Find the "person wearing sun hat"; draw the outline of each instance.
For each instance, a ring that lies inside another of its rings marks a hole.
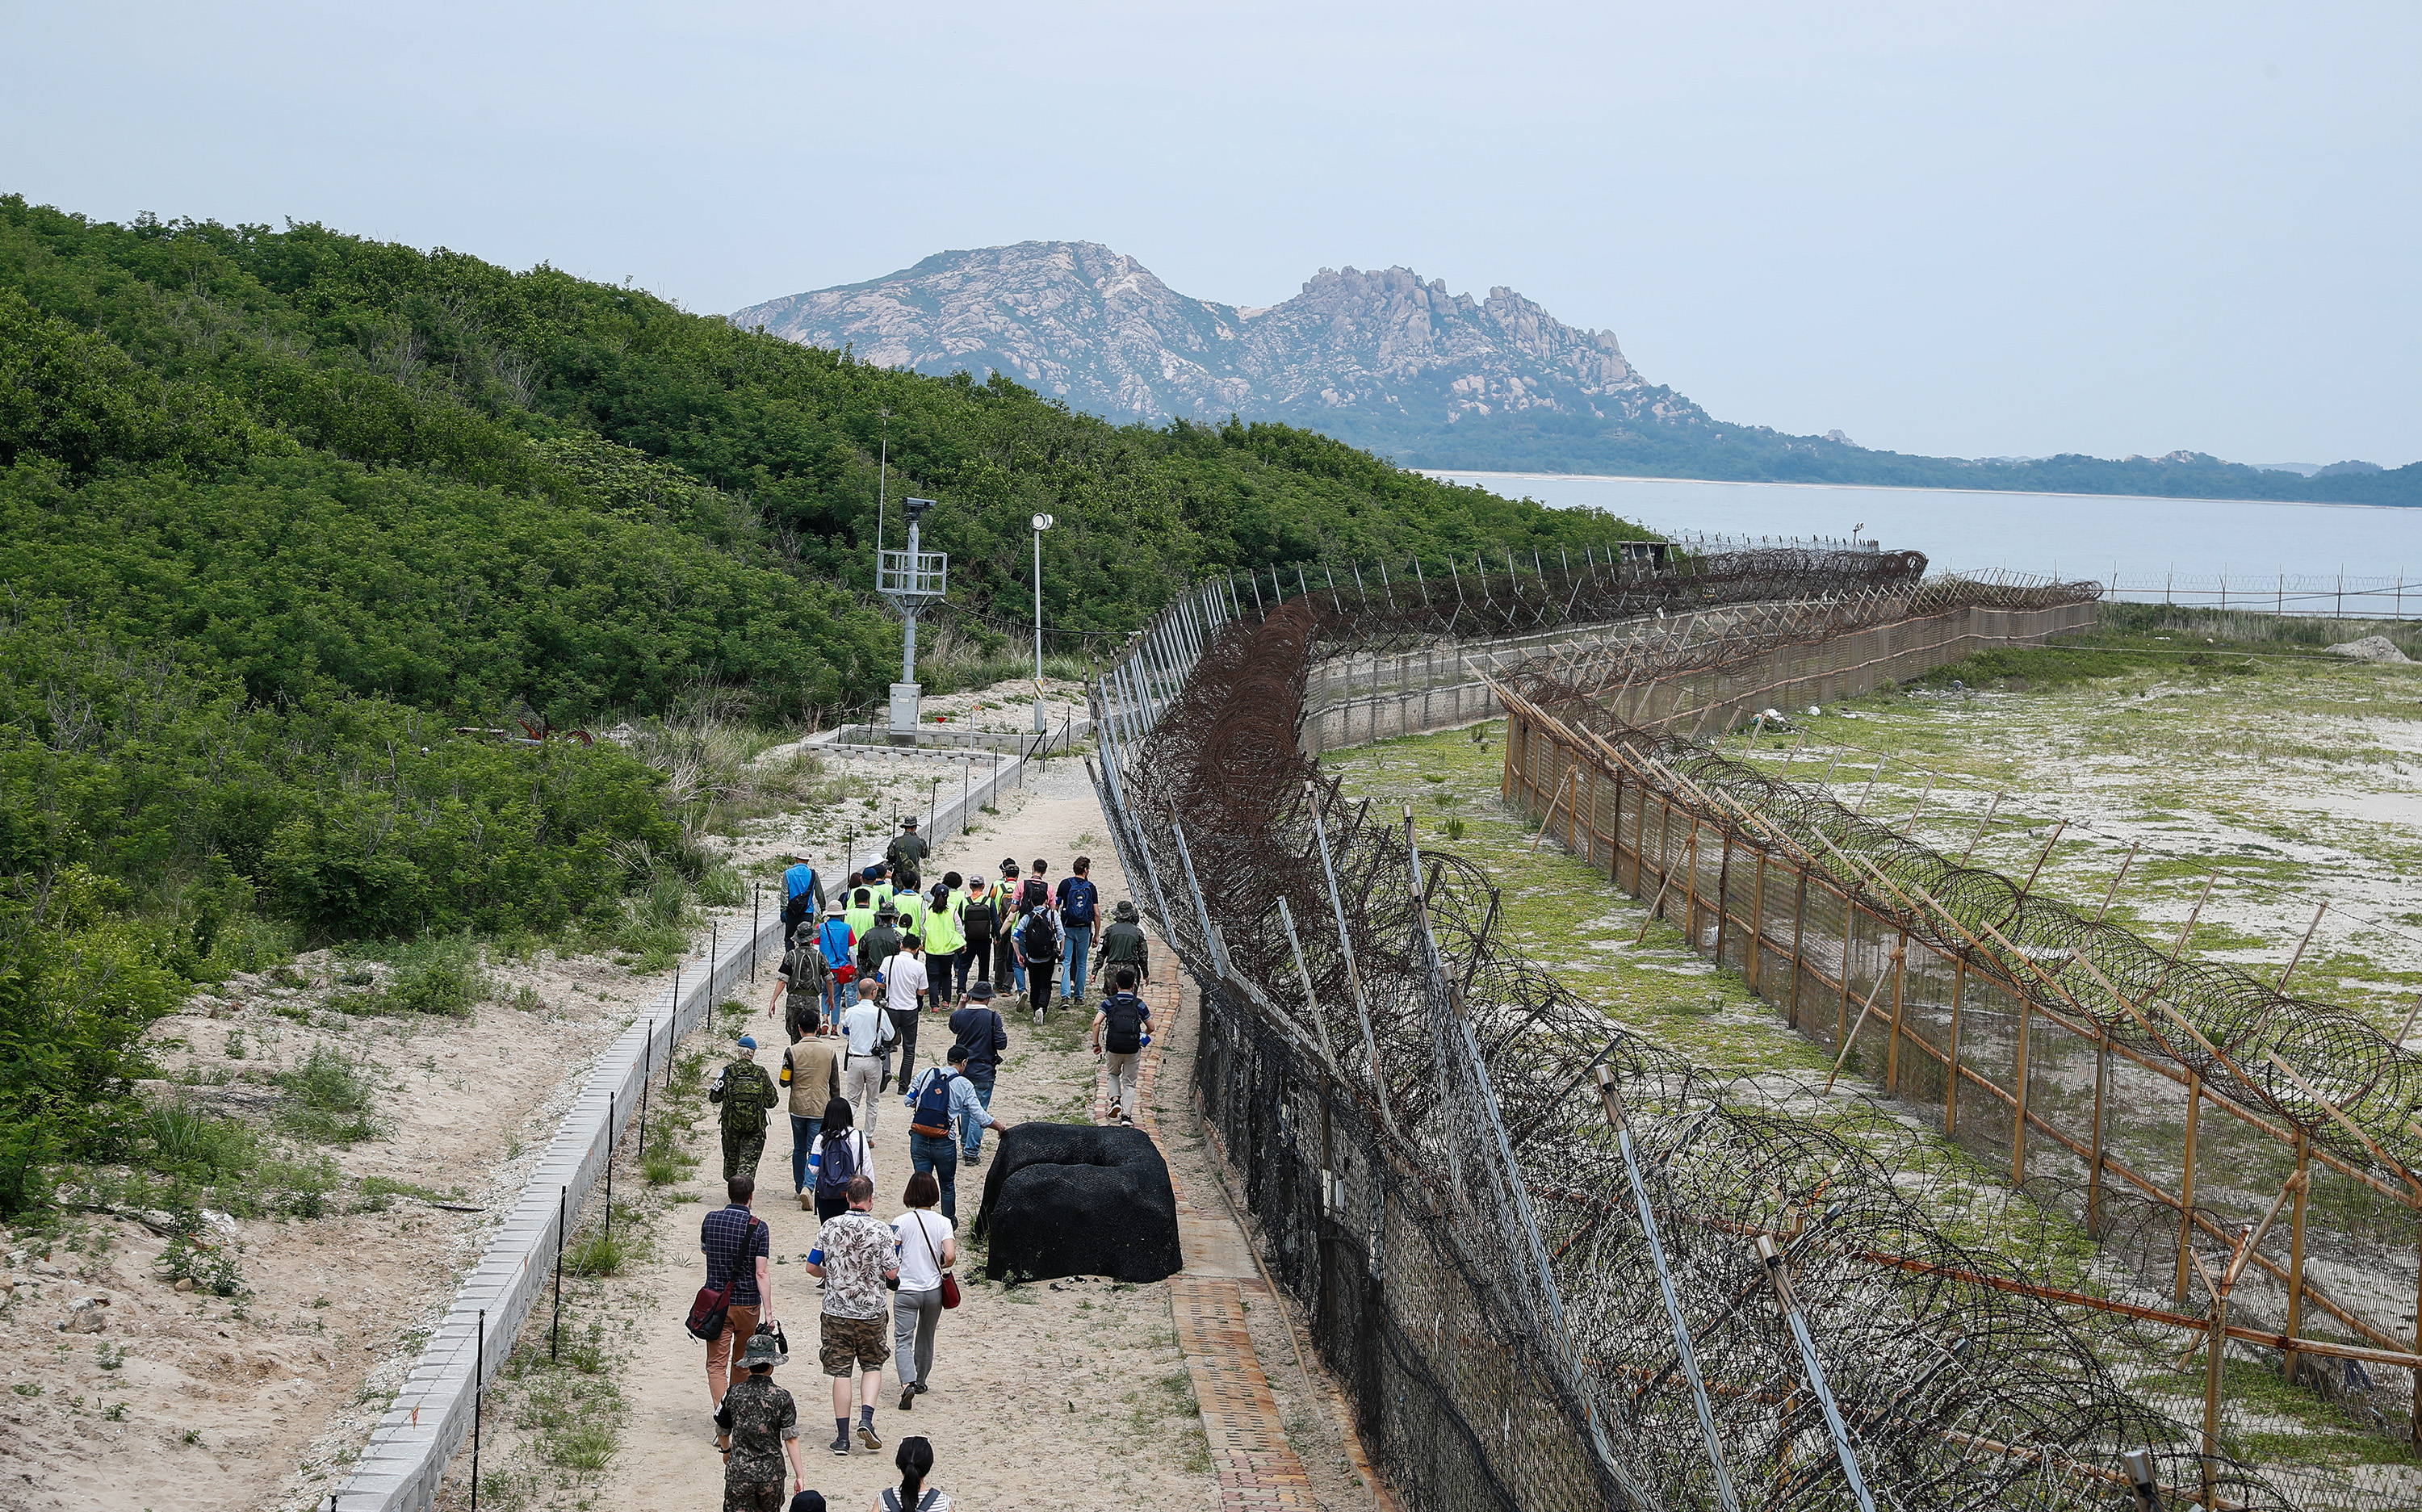
[[[772,1374],[782,1359],[778,1344],[771,1333],[758,1333],[749,1340],[742,1359],[748,1375],[729,1387],[716,1414],[719,1448],[725,1458],[726,1477],[724,1506],[727,1512],[781,1512],[785,1503],[782,1471],[788,1457],[792,1491],[805,1491],[795,1404],[789,1391],[773,1383]]]

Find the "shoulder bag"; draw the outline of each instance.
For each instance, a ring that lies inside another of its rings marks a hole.
[[[731,1299],[743,1268],[752,1263],[753,1235],[761,1221],[752,1217],[745,1229],[741,1250],[723,1288],[703,1285],[698,1290],[684,1325],[687,1331],[697,1338],[712,1343],[726,1331]]]
[[[953,1274],[950,1269],[943,1268],[920,1213],[916,1220],[920,1234],[940,1276],[940,1293],[942,1306],[946,1309],[955,1309],[960,1305],[961,1294]]]

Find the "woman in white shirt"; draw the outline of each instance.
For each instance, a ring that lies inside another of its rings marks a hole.
[[[942,1314],[942,1274],[955,1263],[954,1224],[934,1209],[940,1200],[939,1183],[932,1172],[919,1172],[911,1175],[903,1197],[907,1207],[891,1223],[898,1241],[899,1285],[894,1299],[895,1361],[902,1388],[900,1410],[911,1410],[916,1396],[927,1390],[936,1337]]]

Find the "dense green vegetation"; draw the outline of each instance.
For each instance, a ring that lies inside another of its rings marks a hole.
[[[1326,408],[1316,418],[1324,430],[1408,466],[1838,484],[2422,506],[2422,462],[2384,471],[2357,471],[2308,478],[2224,462],[2196,452],[2112,460],[2073,453],[2021,461],[1932,457],[1870,449],[1845,442],[1716,420],[1668,388],[1651,395],[1675,416],[1664,420],[1627,420],[1543,408],[1459,419],[1451,427],[1387,412]]]
[[[872,700],[895,672],[899,630],[870,595],[882,449],[889,444],[889,496],[938,498],[926,539],[951,555],[958,640],[987,654],[1026,614],[1030,513],[1058,516],[1045,542],[1046,611],[1063,654],[1141,623],[1175,588],[1227,565],[1567,545],[1632,532],[1603,520],[1430,482],[1321,436],[1278,425],[1116,429],[1012,385],[880,370],[690,314],[640,291],[295,227],[96,222],[0,197],[0,1211],[28,1204],[45,1160],[133,1153],[174,1166],[175,1129],[126,1115],[143,1029],[198,984],[275,966],[296,947],[669,927],[687,888],[719,884],[649,750],[501,742],[459,729],[653,721],[700,697],[788,725]],[[363,1003],[406,1000],[424,971]]]

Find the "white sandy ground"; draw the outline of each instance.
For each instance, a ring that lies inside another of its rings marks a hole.
[[[1010,1288],[983,1282],[973,1263],[959,1266],[967,1300],[942,1323],[929,1394],[901,1412],[897,1376],[887,1368],[876,1419],[886,1450],[833,1457],[829,1383],[813,1363],[819,1305],[813,1281],[798,1267],[817,1226],[788,1194],[789,1133],[779,1114],[757,1175],[775,1252],[774,1308],[792,1342],[794,1362],[777,1376],[798,1402],[807,1480],[839,1510],[872,1506],[881,1487],[897,1483],[891,1453],[905,1433],[930,1437],[938,1456],[934,1481],[968,1511],[1039,1512],[1093,1508],[1210,1509],[1219,1499],[1164,1287],[1118,1285],[1094,1278]],[[719,1151],[711,1118],[701,1116],[687,1147],[701,1159],[663,1215],[650,1261],[567,1303],[567,1332],[601,1321],[621,1355],[613,1369],[628,1409],[626,1438],[609,1471],[592,1485],[553,1488],[547,1505],[711,1509],[720,1504],[721,1461],[713,1448],[700,1347],[681,1329],[681,1317],[702,1277],[696,1238],[699,1218],[722,1201]],[[1077,853],[1089,856],[1107,907],[1129,893],[1080,763],[1056,760],[1000,817],[968,839],[946,838],[928,873],[1047,857],[1056,875]],[[1348,1465],[1333,1418],[1294,1354],[1281,1304],[1246,1286],[1257,1353],[1323,1504],[1341,1512],[1360,1512],[1374,1504]],[[1089,1050],[1054,1047],[1023,1015],[1007,1013],[1012,1044],[992,1107],[1005,1120],[1082,1120],[1098,1074]],[[1198,1203],[1217,1205],[1199,1132],[1188,1111],[1184,1055],[1194,1031],[1181,1025],[1158,1082],[1157,1105],[1172,1162]],[[907,1173],[904,1109],[888,1096],[873,1139],[880,1217],[895,1216]],[[1253,1263],[1232,1224],[1198,1225],[1187,1235],[1189,1268],[1251,1277]],[[510,1476],[543,1467],[540,1436],[513,1431],[506,1411],[491,1464]],[[959,1223],[971,1228],[986,1168],[960,1170]],[[920,1036],[919,1065],[930,1064],[951,1041],[943,1019],[929,1016]],[[456,1456],[444,1505],[467,1505],[468,1455]],[[524,1347],[543,1350],[549,1319],[543,1310],[524,1331]]]
[[[428,1188],[478,1212],[454,1213],[406,1196],[377,1211],[358,1211],[350,1189],[332,1193],[329,1217],[230,1221],[249,1296],[228,1299],[172,1290],[152,1269],[167,1240],[133,1216],[80,1214],[50,1246],[10,1249],[0,1275],[0,1512],[107,1505],[299,1509],[322,1504],[408,1371],[420,1343],[548,1141],[595,1053],[636,1016],[662,1009],[673,973],[637,976],[603,957],[487,962],[495,990],[472,1019],[343,1016],[322,1008],[332,990],[323,955],[300,960],[309,984],[290,988],[242,976],[154,1026],[148,1046],[170,1080],[229,1073],[239,1091],[271,1092],[265,1078],[324,1045],[339,1048],[380,1086],[387,1136],[331,1151],[349,1184],[381,1175]],[[727,851],[746,874],[772,876],[785,849],[832,827],[822,811],[759,823]],[[1075,833],[1092,829],[1096,859],[1116,865],[1078,764],[1058,762],[1072,832],[1042,849],[1062,862]],[[730,935],[748,926],[747,906],[705,912]],[[80,1312],[100,1320],[99,1333],[61,1331]],[[885,799],[885,788],[862,778],[851,794]],[[1002,804],[1013,814],[1025,800],[1013,789]],[[246,1054],[225,1055],[238,1031]]]

